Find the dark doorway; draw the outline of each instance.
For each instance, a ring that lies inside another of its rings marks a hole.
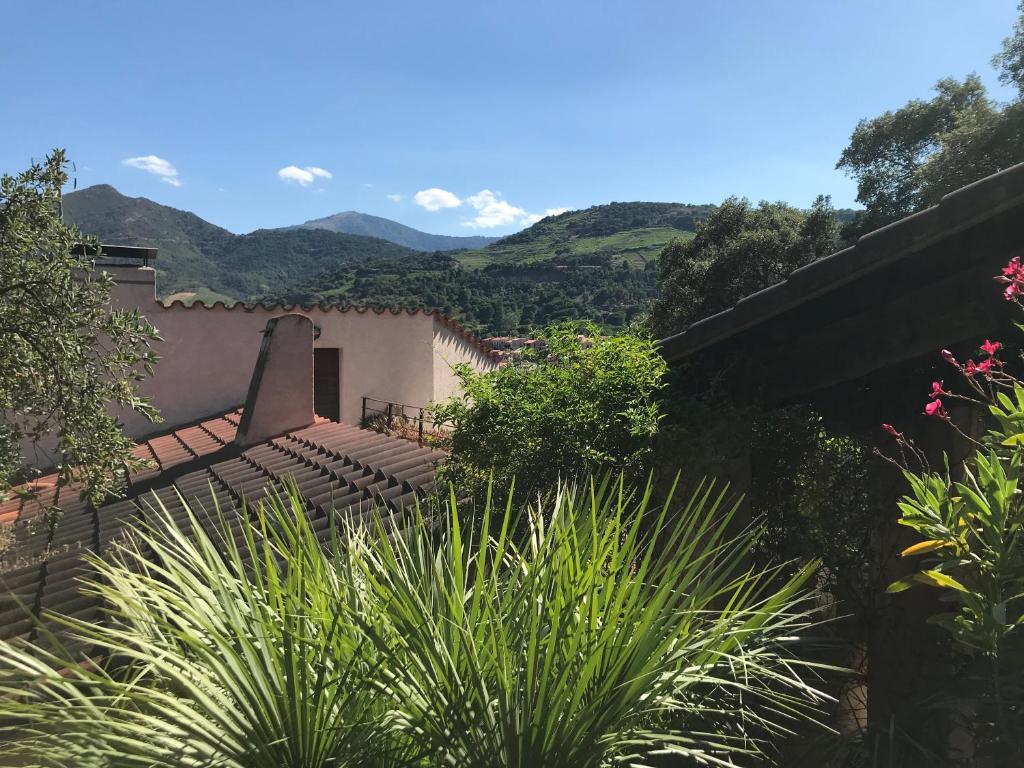
[[[340,379],[339,348],[314,348],[314,407],[315,413],[322,417],[336,421],[340,421]]]

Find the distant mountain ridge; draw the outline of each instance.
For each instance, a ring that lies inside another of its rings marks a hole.
[[[481,248],[500,239],[495,237],[475,236],[452,236],[431,234],[420,231],[389,219],[353,211],[346,211],[329,216],[307,221],[298,227],[309,229],[320,229],[349,234],[380,238],[411,249],[428,252]]]
[[[157,287],[161,296],[182,292],[208,292],[238,299],[249,299],[346,263],[360,263],[379,258],[414,260],[422,256],[419,252],[381,239],[317,229],[272,229],[237,235],[207,222],[194,214],[159,204],[145,198],[124,196],[110,185],[97,185],[63,196],[64,220],[78,226],[83,233],[97,236],[103,243],[157,247],[159,251],[155,266],[158,278]]]
[[[326,302],[437,308],[455,316],[482,333],[520,331],[555,320],[588,317],[612,327],[620,327],[645,308],[656,292],[656,256],[672,238],[693,236],[690,229],[714,207],[658,203],[615,203],[549,217],[508,238],[458,238],[405,240],[434,248],[429,254],[373,236],[340,232],[313,224],[257,231],[239,236],[189,213],[145,199],[125,196],[109,185],[98,185],[64,196],[64,219],[106,243],[158,247],[156,266],[160,295],[185,299],[282,299],[300,303]],[[325,219],[337,226],[392,237],[435,237],[378,217],[349,212]],[[484,243],[483,247],[464,249],[474,241]]]

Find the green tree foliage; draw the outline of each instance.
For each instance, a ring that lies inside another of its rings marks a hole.
[[[465,327],[484,335],[528,334],[532,329],[567,320],[592,320],[609,329],[621,328],[645,310],[658,291],[653,265],[636,269],[605,255],[563,257],[557,267],[547,264],[492,264],[479,269],[467,269],[451,254],[437,253],[410,259],[375,259],[331,269],[288,290],[266,295],[265,300],[307,304],[316,303],[437,309],[459,320]]]
[[[857,181],[859,201],[866,209],[846,231],[848,237],[869,231],[937,203],[944,194],[1024,160],[1024,39],[1024,2],[1014,35],[1003,42],[1003,51],[993,59],[1004,83],[1016,85],[1021,95],[1006,105],[992,101],[978,76],[973,74],[960,81],[954,78],[941,79],[935,87],[936,95],[929,100],[915,99],[900,108],[859,122],[837,164]]]
[[[823,196],[816,199],[811,209],[805,212],[784,203],[762,202],[755,207],[746,199],[729,198],[699,225],[693,240],[672,242],[660,255],[660,296],[653,305],[650,322],[655,335],[661,337],[682,331],[692,322],[726,309],[743,297],[784,279],[791,271],[831,252],[836,248],[838,227],[829,198]]]
[[[1000,72],[1000,81],[1005,84],[1015,86],[1020,94],[1024,97],[1024,1],[1018,4],[1019,17],[1014,27],[1013,35],[1004,39],[1001,51],[993,57],[993,64]]]
[[[148,345],[159,338],[155,329],[136,312],[110,309],[111,277],[95,270],[89,257],[71,255],[72,246],[81,240],[77,230],[63,225],[60,214],[61,187],[66,181],[64,152],[57,150],[41,163],[16,176],[4,175],[0,183],[0,449],[0,496],[18,479],[26,462],[56,465],[61,486],[73,482],[78,489],[97,499],[119,488],[127,468],[139,463],[110,408],[130,408],[155,421],[155,409],[137,393],[137,384],[157,359]]]
[[[706,484],[680,505],[652,506],[650,490],[605,480],[558,486],[520,514],[499,502],[474,525],[454,507],[412,511],[399,537],[377,516],[370,530],[342,521],[325,546],[295,491],[256,510],[191,511],[173,515],[158,504],[110,561],[90,558],[97,572],[87,585],[106,602],[108,616],[99,622],[62,618],[65,629],[101,651],[93,658],[76,657],[52,637],[53,652],[21,640],[0,643],[0,762],[25,766],[222,766],[226,768],[406,767],[552,768],[658,764],[666,758],[688,765],[725,766],[771,763],[773,740],[812,718],[824,698],[804,680],[813,674],[793,649],[813,624],[814,600],[807,587],[814,565],[790,575],[750,567],[746,556],[754,533],[728,534],[735,509],[722,506],[723,495]]]
[[[592,346],[585,346],[577,339],[578,325],[570,323],[549,327],[543,336],[548,348],[541,354],[528,354],[492,372],[477,373],[466,365],[456,367],[463,394],[435,407],[435,419],[450,428],[450,457],[443,471],[458,484],[480,489],[492,471],[500,489],[515,483],[524,497],[584,469],[607,468],[636,469],[647,455],[660,418],[660,404],[655,397],[662,386],[667,366],[651,341],[632,335],[601,337],[593,326],[581,328],[589,333]]]

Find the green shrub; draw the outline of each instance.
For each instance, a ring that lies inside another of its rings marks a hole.
[[[776,579],[780,572],[745,570],[751,534],[730,540],[725,533],[736,508],[721,510],[723,496],[704,484],[676,515],[669,515],[671,500],[662,509],[649,509],[651,488],[635,496],[622,483],[560,485],[548,505],[528,507],[526,541],[515,542],[509,533],[518,527],[508,504],[503,515],[483,515],[480,530],[464,530],[457,515],[449,518],[436,548],[424,528],[416,528],[410,541],[377,539],[360,558],[369,584],[387,616],[387,622],[363,625],[384,658],[385,687],[395,695],[409,738],[428,744],[444,765],[490,767],[634,765],[656,753],[677,755],[700,765],[734,765],[734,759],[762,754],[764,743],[810,715],[819,694],[799,678],[800,662],[786,649],[809,624],[810,606],[802,589],[814,568],[808,566],[790,578]]]
[[[902,551],[904,557],[919,557],[923,560],[913,574],[888,586],[891,593],[922,585],[940,589],[947,610],[932,615],[928,622],[947,630],[965,662],[962,675],[951,681],[947,692],[957,711],[969,713],[963,728],[973,733],[975,754],[993,757],[999,766],[1024,763],[1024,643],[1020,628],[1024,621],[1024,529],[1024,383],[1009,372],[999,354],[1003,345],[986,340],[979,350],[979,361],[960,362],[946,349],[941,356],[957,371],[964,385],[957,393],[936,380],[924,409],[925,415],[946,422],[970,448],[968,458],[958,466],[932,471],[925,454],[914,442],[889,424],[882,426],[899,448],[910,491],[899,503],[900,523],[919,534],[922,540]],[[990,429],[979,438],[971,435],[952,420],[945,405],[953,400],[972,404],[975,412],[988,412]],[[1024,266],[1014,257],[997,279],[1006,285],[1004,297],[1024,308]]]
[[[548,347],[541,353],[528,353],[495,371],[477,374],[467,366],[456,366],[463,394],[435,407],[435,421],[450,428],[449,459],[444,468],[444,478],[481,493],[491,473],[498,488],[507,489],[514,476],[522,499],[582,472],[600,469],[633,470],[641,467],[648,454],[662,414],[656,395],[662,387],[667,366],[651,341],[635,335],[601,336],[595,327],[569,323],[548,328],[542,337]],[[577,337],[582,330],[593,344],[584,347]]]

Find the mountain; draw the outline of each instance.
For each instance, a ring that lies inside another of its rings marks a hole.
[[[326,217],[307,221],[299,227],[310,229],[323,229],[335,232],[379,238],[411,249],[428,252],[480,248],[498,240],[498,238],[479,236],[450,236],[425,233],[391,220],[354,211],[347,211]]]
[[[101,242],[113,244],[157,247],[159,251],[156,265],[159,290],[170,292],[189,287],[203,287],[212,270],[211,254],[219,254],[236,235],[212,224],[191,213],[159,204],[145,198],[134,198],[123,195],[110,185],[102,184],[67,194],[63,198],[64,221],[77,225],[83,233],[97,236]]]
[[[344,263],[359,263],[380,258],[413,260],[421,256],[418,252],[380,239],[316,229],[272,229],[237,235],[207,222],[194,214],[159,204],[145,198],[134,198],[123,195],[110,185],[98,185],[63,196],[64,220],[78,226],[83,233],[94,235],[105,243],[156,247],[160,250],[155,265],[161,297],[182,292],[247,299],[265,294],[279,286],[293,284]]]

